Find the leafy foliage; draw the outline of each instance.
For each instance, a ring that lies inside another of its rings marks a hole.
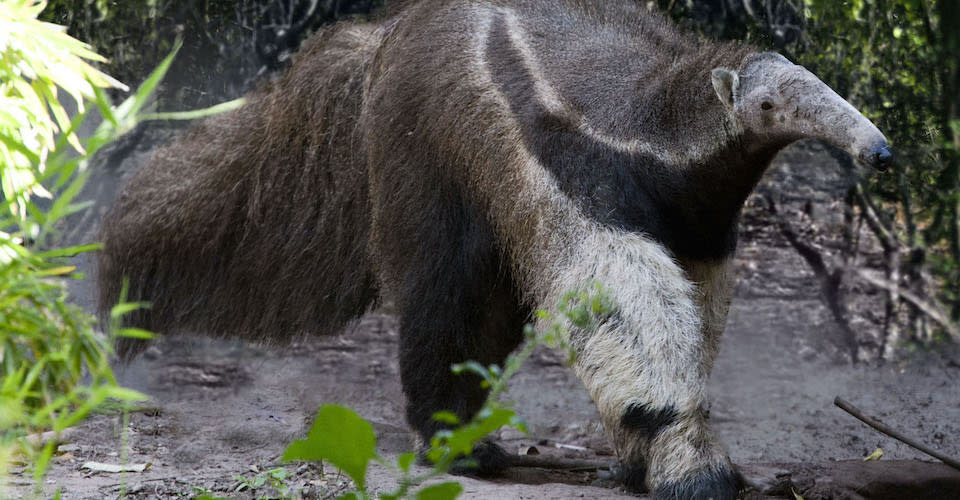
[[[56,444],[49,438],[38,453],[22,437],[32,432],[51,430],[60,433],[112,399],[124,402],[146,399],[142,394],[118,386],[109,363],[112,338],[96,331],[94,318],[68,302],[63,280],[83,278],[66,259],[99,248],[95,243],[59,249],[51,245],[59,221],[88,206],[75,201],[87,177],[86,160],[101,148],[151,115],[144,113],[150,97],[174,59],[171,53],[133,96],[114,108],[103,89],[108,88],[126,89],[119,82],[89,65],[88,61],[104,61],[89,46],[64,34],[62,27],[36,20],[45,3],[37,0],[0,0],[0,139],[0,177],[4,189],[0,207],[0,415],[0,474],[4,474],[13,452],[19,448],[32,457],[35,483],[39,486]],[[111,336],[149,337],[148,331],[119,328],[118,318],[141,305],[120,303],[111,312]],[[90,103],[99,111],[103,119],[92,134],[82,139],[76,131],[86,118]],[[78,111],[72,118],[66,108],[73,106]]]
[[[861,212],[877,214],[868,220],[883,245],[887,280],[905,290],[888,287],[886,325],[894,340],[885,346],[884,357],[890,358],[900,336],[897,322],[905,322],[911,339],[927,344],[951,334],[958,341],[956,321],[960,320],[960,131],[954,125],[960,117],[960,63],[956,56],[960,47],[960,12],[950,0],[864,0],[842,4],[817,0],[809,0],[806,13],[810,27],[809,49],[800,60],[818,69],[828,82],[840,89],[887,133],[899,156],[893,175],[877,176],[856,189]],[[912,302],[905,309],[899,305],[907,295],[930,297],[923,308]],[[937,301],[945,303],[950,314],[940,313]],[[927,319],[935,320],[942,328],[935,330],[929,327]]]
[[[91,66],[87,61],[104,61],[89,46],[68,36],[55,26],[36,20],[37,16],[44,7],[42,2],[27,0],[4,0],[0,5],[0,53],[0,103],[0,158],[3,162],[2,192],[6,211],[17,218],[25,237],[39,238],[40,224],[27,216],[27,201],[32,196],[52,197],[36,177],[43,175],[49,154],[58,150],[55,138],[59,132],[80,154],[85,152],[58,94],[58,88],[67,93],[76,104],[80,113],[84,112],[84,103],[95,98],[95,88],[114,87],[125,88],[122,84]]]
[[[657,0],[657,6],[669,14],[682,24],[691,26],[714,38],[742,40],[765,45],[773,45],[780,51],[797,40],[802,30],[799,5],[804,0],[723,0],[719,1],[699,0]]]
[[[890,224],[897,223],[900,241],[917,253],[910,258],[929,263],[945,286],[941,297],[952,304],[955,319],[960,318],[960,177],[958,161],[960,103],[957,54],[960,49],[960,22],[953,0],[860,0],[853,2],[834,2],[823,0],[808,0],[805,13],[809,28],[799,60],[814,69],[830,84],[856,104],[887,133],[899,156],[894,175],[879,176],[869,182],[868,192],[879,200],[883,218]]]
[[[93,68],[87,61],[102,60],[86,45],[64,34],[60,27],[35,20],[45,3],[32,0],[1,0],[0,7],[0,160],[3,196],[0,206],[0,400],[0,474],[4,473],[9,459],[21,437],[32,431],[63,431],[111,398],[126,401],[143,399],[142,395],[118,386],[108,363],[109,347],[107,339],[93,330],[94,319],[67,301],[62,278],[81,278],[64,258],[98,248],[91,244],[67,248],[45,249],[58,220],[85,207],[74,201],[85,179],[84,160],[118,132],[107,123],[90,140],[81,140],[75,132],[85,115],[85,101],[110,109],[100,88],[121,86],[119,82]],[[33,457],[35,480],[41,478],[54,449],[52,439]],[[66,93],[80,113],[72,120],[65,109]],[[33,454],[33,448],[24,446],[22,450]],[[74,150],[72,156],[67,149],[68,143]]]
[[[278,495],[269,497],[257,497],[267,499],[268,498],[282,500],[290,499],[295,497],[291,493],[291,488],[287,481],[291,475],[285,468],[277,467],[258,474],[254,478],[249,478],[241,476],[235,478],[241,483],[236,489],[237,492],[247,490],[254,491],[269,485]],[[202,491],[197,500],[205,498],[209,499],[214,498],[209,491]]]
[[[376,457],[375,446],[376,439],[371,425],[350,409],[334,405],[325,405],[318,412],[306,439],[295,441],[285,450],[282,459],[286,461],[291,460],[316,461],[326,460],[350,476],[361,491],[365,489],[365,475],[368,462]]]

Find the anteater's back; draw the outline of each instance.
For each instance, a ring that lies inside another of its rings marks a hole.
[[[356,124],[361,110],[364,79],[378,36],[374,26],[342,25],[315,36],[300,50],[298,61],[284,76],[249,95],[244,108],[205,120],[169,145],[158,149],[127,184],[103,222],[102,235],[105,246],[99,257],[100,306],[102,318],[118,300],[123,280],[129,280],[128,300],[143,300],[153,304],[127,318],[130,324],[160,332],[188,330],[258,338],[281,338],[302,333],[322,333],[336,329],[346,320],[363,312],[374,296],[373,281],[366,252],[369,217],[365,163]],[[133,342],[120,345],[122,355],[135,349]]]

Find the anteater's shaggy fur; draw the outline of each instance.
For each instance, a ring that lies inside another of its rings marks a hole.
[[[100,303],[104,310],[116,302],[124,278],[129,278],[129,299],[151,301],[152,307],[138,311],[129,321],[156,331],[198,331],[265,339],[280,339],[303,333],[335,333],[346,321],[361,314],[377,294],[367,248],[370,223],[366,165],[358,122],[369,65],[375,48],[370,42],[375,27],[347,25],[321,33],[306,42],[292,71],[248,96],[244,108],[205,120],[170,145],[158,149],[124,189],[102,224],[106,245],[99,258]]]
[[[129,299],[153,302],[130,321],[155,331],[196,331],[266,340],[336,331],[381,298],[394,304],[400,324],[400,367],[410,425],[426,440],[439,428],[431,415],[445,408],[469,419],[486,395],[474,378],[451,375],[449,365],[467,360],[498,364],[521,341],[521,328],[533,308],[552,308],[562,293],[599,279],[618,308],[595,332],[573,330],[570,340],[577,352],[576,370],[593,397],[624,466],[621,479],[632,488],[651,487],[660,498],[735,498],[741,482],[708,425],[706,388],[729,301],[729,268],[741,204],[777,151],[796,139],[814,136],[881,163],[890,159],[883,134],[812,74],[775,54],[757,53],[745,46],[708,42],[684,33],[633,0],[422,0],[379,25],[343,24],[318,34],[307,43],[286,75],[254,92],[243,109],[207,120],[157,152],[124,189],[103,225],[105,248],[100,257],[101,301],[105,310],[117,300],[124,278],[129,278]],[[476,452],[483,471],[496,468],[497,448],[486,445]]]

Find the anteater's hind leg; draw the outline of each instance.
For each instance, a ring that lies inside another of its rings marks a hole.
[[[472,360],[484,365],[495,364],[502,365],[507,355],[519,345],[528,311],[521,306],[509,273],[504,266],[489,225],[451,189],[446,190],[438,186],[430,191],[435,197],[412,202],[394,194],[378,201],[372,240],[385,300],[395,304],[400,326],[400,368],[402,385],[407,399],[406,418],[424,444],[444,425],[434,420],[433,415],[440,410],[451,411],[465,423],[479,410],[487,395],[479,377],[471,374],[453,375],[450,365]],[[478,462],[477,474],[494,473],[505,466],[501,450],[490,443],[483,443],[475,450],[473,458]]]
[[[471,374],[453,374],[450,368],[453,364],[473,360],[485,365],[494,364],[502,366],[506,356],[520,343],[525,315],[517,306],[511,290],[503,282],[479,283],[464,277],[472,272],[450,274],[449,281],[417,283],[415,298],[401,312],[400,366],[402,382],[407,399],[406,419],[426,445],[435,432],[445,426],[432,419],[435,412],[443,410],[452,411],[464,423],[475,415],[487,397],[487,390],[481,387],[481,378]],[[502,453],[494,444],[485,442],[476,447],[473,457],[479,466],[475,473],[482,475],[494,473],[506,466]],[[422,298],[433,294],[445,299],[442,304],[429,304]]]

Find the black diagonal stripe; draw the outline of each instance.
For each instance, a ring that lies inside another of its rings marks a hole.
[[[663,429],[676,421],[678,413],[674,406],[670,405],[660,408],[656,408],[647,404],[634,404],[629,406],[621,419],[622,427],[642,433],[649,441],[658,435]]]
[[[641,232],[662,243],[678,257],[701,258],[721,258],[731,255],[735,247],[735,225],[740,205],[715,210],[709,206],[711,199],[710,191],[697,189],[697,184],[703,184],[690,170],[668,165],[651,155],[618,151],[582,133],[571,119],[550,112],[538,101],[533,76],[526,67],[520,50],[512,44],[505,18],[501,15],[494,19],[488,36],[485,57],[494,83],[505,97],[520,124],[524,145],[550,173],[562,191],[579,205],[586,214],[605,225],[632,232]]]

